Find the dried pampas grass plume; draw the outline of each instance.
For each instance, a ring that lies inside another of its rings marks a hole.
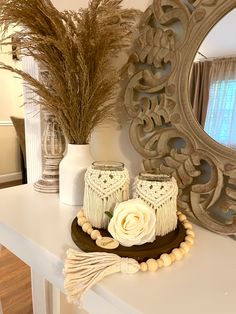
[[[0,0],[0,24],[3,28],[4,32],[1,44],[10,45],[10,39],[6,34],[12,24],[22,27],[22,31],[17,33],[21,46],[22,54],[32,56],[42,67],[48,71],[49,75],[47,84],[32,77],[23,71],[11,67],[0,62],[0,68],[14,72],[24,79],[35,93],[40,96],[36,102],[44,106],[55,115],[70,144],[83,144],[88,143],[89,137],[93,129],[105,119],[114,118],[117,105],[117,88],[119,80],[119,73],[112,64],[113,58],[123,49],[129,47],[133,29],[138,12],[135,10],[125,9],[121,7],[122,0],[90,0],[86,9],[81,9],[77,12],[73,11],[66,11],[60,12],[55,8],[50,0]]]

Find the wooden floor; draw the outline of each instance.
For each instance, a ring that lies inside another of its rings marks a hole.
[[[2,305],[3,314],[33,314],[32,305],[31,286],[30,269],[27,265],[6,249],[7,248],[2,247],[0,254],[0,298]],[[0,184],[0,188],[5,188],[11,186],[20,184],[21,182],[18,181],[13,183]]]
[[[2,304],[3,314],[32,314],[33,312],[32,307],[30,268],[14,255],[5,248],[3,246],[1,250],[0,269],[0,297]]]
[[[6,182],[4,183],[0,183],[0,189],[4,188],[13,187],[11,186],[21,185],[22,183],[22,181],[21,180],[17,180],[17,181]]]

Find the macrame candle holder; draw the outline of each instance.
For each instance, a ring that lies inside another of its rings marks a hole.
[[[147,204],[155,210],[156,214],[156,235],[163,236],[176,229],[177,224],[177,218],[176,214],[177,210],[177,203],[178,187],[175,178],[167,175],[151,173],[152,172],[144,172],[139,174],[135,181],[135,187],[134,198],[140,198]]]
[[[129,177],[128,170],[125,168],[123,163],[110,161],[112,162],[94,162],[91,167],[88,168],[85,175],[85,183],[84,200],[83,204],[84,212],[85,217],[89,220],[92,225],[97,228],[107,228],[109,220],[109,218],[105,212],[109,212],[112,213],[116,203],[124,201],[129,198]]]

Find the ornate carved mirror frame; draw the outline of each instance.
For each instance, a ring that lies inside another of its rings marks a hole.
[[[143,156],[145,169],[173,175],[177,180],[180,191],[179,196],[178,207],[193,216],[205,227],[218,233],[231,235],[236,233],[236,152],[219,144],[207,135],[198,123],[191,109],[189,91],[189,77],[193,61],[199,47],[206,35],[219,20],[236,6],[236,0],[154,0],[143,15],[141,20],[139,36],[135,44],[134,52],[131,56],[128,71],[129,79],[125,94],[125,104],[132,119],[130,130],[131,140],[136,150]]]

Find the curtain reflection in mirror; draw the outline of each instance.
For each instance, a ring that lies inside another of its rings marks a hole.
[[[196,62],[193,66],[190,82],[190,95],[194,113],[199,122],[207,133],[218,142],[231,148],[236,149],[236,57],[231,58],[212,59],[212,61]]]
[[[198,62],[193,64],[190,82],[190,98],[193,109],[194,114],[197,119],[201,125],[203,127],[204,127],[206,116],[209,96],[210,82],[210,71],[211,63],[210,61],[206,61],[204,62]]]

